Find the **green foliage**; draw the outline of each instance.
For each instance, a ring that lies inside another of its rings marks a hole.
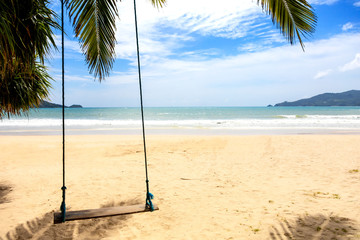
[[[45,58],[49,53],[51,47],[56,47],[52,32],[52,27],[59,28],[58,24],[54,20],[56,17],[55,13],[47,7],[48,0],[9,0],[0,2],[0,53],[0,118],[6,115],[10,118],[10,114],[20,114],[24,111],[28,110],[30,106],[37,106],[41,100],[47,97],[49,93],[50,83],[51,78],[47,73],[43,64]]]
[[[166,3],[166,0],[151,0],[151,1],[153,5],[154,6],[159,7],[157,8],[164,7]]]
[[[86,61],[89,67],[90,73],[94,72],[95,78],[98,78],[100,82],[107,76],[108,76],[113,64],[115,56],[115,31],[116,29],[115,22],[118,12],[116,5],[117,0],[65,0],[66,7],[69,9],[69,16],[72,21],[76,35],[79,39],[82,50],[86,57]]]
[[[302,99],[297,101],[291,102],[286,102],[275,104],[275,106],[360,106],[360,90],[350,90],[350,91],[339,93],[326,93],[318,95],[315,96],[307,99]]]
[[[317,19],[314,13],[310,4],[305,0],[257,0],[258,4],[260,4],[267,14],[271,15],[273,23],[279,28],[282,33],[291,44],[295,43],[296,38],[298,39],[303,49],[304,49],[304,45],[301,37],[306,37],[314,32]]]
[[[38,106],[42,100],[48,96],[51,85],[50,83],[51,77],[47,73],[45,67],[37,62],[33,63],[34,64],[24,66],[23,64],[17,62],[12,65],[14,69],[5,72],[7,73],[1,77],[3,77],[0,82],[0,99],[1,103],[0,110],[0,118],[7,114],[10,118],[10,114],[21,115],[24,111],[28,111],[31,106]]]
[[[44,0],[8,0],[6,3],[1,0],[0,7],[1,18],[0,23],[0,39],[1,59],[2,63],[12,63],[7,61],[8,60],[14,57],[24,62],[33,62],[37,56],[43,63],[45,55],[49,54],[51,47],[56,47],[52,34],[52,28],[60,28],[56,21],[56,14],[47,7],[48,1]]]

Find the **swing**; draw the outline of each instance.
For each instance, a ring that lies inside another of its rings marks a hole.
[[[65,196],[66,187],[65,184],[65,112],[64,81],[64,23],[63,19],[64,5],[63,0],[61,0],[61,17],[62,39],[62,144],[63,148],[62,151],[63,173],[62,199],[61,207],[60,208],[61,212],[54,212],[54,224],[61,223],[68,221],[84,219],[106,217],[118,215],[132,214],[135,213],[154,211],[159,209],[156,205],[152,203],[153,195],[149,191],[149,185],[147,165],[146,144],[145,134],[144,115],[143,107],[142,86],[141,82],[140,59],[138,37],[137,19],[136,10],[136,0],[134,0],[134,12],[135,20],[136,40],[137,50],[138,72],[139,85],[140,97],[141,108],[142,130],[144,153],[145,162],[146,184],[146,199],[145,204],[140,204],[127,206],[113,207],[104,208],[96,209],[92,209],[73,211],[66,211]]]

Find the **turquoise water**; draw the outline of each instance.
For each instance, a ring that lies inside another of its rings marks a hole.
[[[268,119],[294,116],[299,117],[313,116],[317,115],[328,116],[360,116],[360,107],[160,107],[158,108],[145,108],[144,112],[147,119],[152,120],[185,120],[202,119],[206,120],[215,119]],[[137,120],[140,116],[140,108],[69,108],[65,110],[67,120],[68,119],[85,119],[108,120]],[[16,117],[18,116],[11,117],[13,120],[22,119],[57,119],[61,118],[61,109],[57,108],[44,108],[42,109],[33,109],[29,112],[29,116]]]
[[[162,107],[160,108],[145,108],[145,124],[148,129],[171,129],[184,130],[188,129],[229,130],[274,130],[278,129],[287,130],[301,129],[324,130],[343,130],[356,131],[360,129],[360,107]],[[66,122],[66,128],[71,129],[137,129],[141,127],[140,117],[140,108],[71,108],[65,110]],[[61,127],[61,109],[32,109],[27,116],[18,117],[14,117],[0,121],[0,132],[28,130],[35,129],[56,129]]]

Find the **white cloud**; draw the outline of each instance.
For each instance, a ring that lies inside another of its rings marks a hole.
[[[354,27],[352,23],[350,22],[347,23],[342,26],[342,30],[345,31],[346,31],[353,28]]]
[[[82,54],[81,48],[79,42],[76,40],[71,40],[65,35],[64,41],[65,57],[67,59],[75,59],[79,60],[84,61],[84,57]],[[57,59],[61,59],[61,35],[54,35],[54,37],[55,43],[58,49],[57,51],[54,49],[52,49],[51,56],[51,58]]]
[[[360,1],[358,1],[353,4],[355,7],[360,7]]]
[[[80,46],[77,40],[69,40],[65,35],[64,40],[64,46],[65,50],[70,50],[78,53],[82,53]],[[54,35],[55,44],[58,46],[59,50],[61,50],[61,35]]]
[[[323,5],[330,5],[335,3],[339,1],[340,0],[310,0],[308,1],[310,4]]]
[[[137,5],[139,32],[140,49],[143,59],[148,55],[156,58],[174,55],[176,51],[182,47],[188,42],[194,41],[192,34],[232,39],[244,37],[252,33],[256,36],[259,32],[263,34],[258,37],[268,41],[278,42],[280,38],[278,33],[274,34],[273,28],[269,28],[271,21],[269,20],[267,25],[260,21],[267,17],[261,11],[261,7],[257,6],[253,1],[249,0],[237,1],[239,0],[224,0],[220,5],[217,1],[199,0],[195,1],[191,0],[176,0],[168,1],[167,6],[161,9],[157,9],[153,8],[148,0],[140,0]],[[131,1],[123,1],[118,3],[120,20],[116,23],[117,27],[116,37],[118,42],[116,46],[116,52],[117,58],[127,59],[131,61],[135,61],[136,51],[134,25],[133,5]]]
[[[73,75],[70,73],[66,73],[65,76],[65,81],[68,82],[91,82],[93,79],[93,77],[89,75],[82,76],[80,75]],[[52,76],[55,78],[53,79],[60,82],[62,78],[62,75],[58,74],[56,74]]]
[[[274,48],[273,42],[282,44],[286,40],[272,26],[271,20],[261,12],[261,7],[256,5],[256,1],[246,0],[225,0],[221,2],[198,0],[168,0],[168,7],[158,10],[153,8],[148,0],[139,0],[137,4],[144,96],[146,106],[241,105],[265,105],[276,102],[268,102],[279,97],[278,102],[288,99],[296,99],[306,95],[314,95],[326,91],[338,92],[356,88],[360,74],[358,66],[360,57],[345,65],[356,53],[360,53],[360,34],[346,33],[326,39],[305,43],[306,49],[305,54],[299,45],[293,46],[286,45]],[[69,94],[69,101],[91,106],[132,106],[138,102],[135,33],[132,1],[120,1],[119,6],[121,21],[117,21],[117,40],[116,53],[118,58],[130,61],[130,67],[122,72],[115,68],[110,77],[100,85],[91,89],[83,88],[76,94]],[[221,53],[222,49],[212,46],[201,48],[188,46],[197,43],[199,35],[231,39],[243,36],[262,40],[256,41],[250,40],[239,46],[235,46],[231,56]],[[78,74],[69,78],[77,84],[81,84],[86,80],[90,85],[92,81],[83,78]],[[336,1],[313,1],[314,4],[331,4]],[[70,51],[78,53],[79,48],[69,46]],[[95,97],[102,96],[101,102]],[[345,69],[355,69],[349,72]],[[82,103],[84,98],[88,103]]]
[[[339,69],[342,71],[348,71],[353,70],[359,68],[360,68],[360,53],[357,53],[354,59],[350,62],[346,64]]]
[[[290,101],[298,99],[305,95],[314,95],[324,92],[339,92],[357,88],[360,72],[359,68],[349,71],[340,71],[339,67],[353,58],[355,53],[360,53],[360,34],[341,34],[331,38],[306,43],[306,52],[302,51],[300,46],[284,46],[251,53],[240,53],[234,56],[219,56],[215,58],[194,58],[189,52],[190,58],[176,59],[165,56],[159,56],[145,65],[142,69],[145,106],[197,106],[201,105],[214,106],[224,106],[228,105],[247,106],[274,104],[285,99]],[[138,106],[138,92],[136,67],[134,67],[125,73],[115,72],[105,81],[101,84],[88,80],[88,87],[75,90],[77,94],[72,94],[69,90],[67,96],[69,103],[77,103],[87,106]],[[359,63],[360,54],[356,54],[356,59],[350,63]],[[85,79],[77,79],[76,75],[72,80],[78,80],[81,85]],[[317,81],[313,80],[317,74]]]
[[[327,70],[317,72],[315,76],[314,75],[314,79],[319,79],[324,77],[330,74],[332,71],[331,69],[327,69]]]
[[[249,44],[244,44],[238,47],[239,52],[240,51],[253,52],[255,52],[264,50],[264,46],[262,45],[257,44],[253,43],[247,43]]]
[[[164,9],[162,18],[163,24],[190,32],[197,32],[203,35],[208,36],[208,35],[232,38],[242,37],[253,22],[256,18],[255,14],[260,12],[260,8],[251,1],[224,0],[220,5],[217,1],[199,0],[195,1],[191,0],[187,0],[177,1],[173,0],[168,2],[166,9]],[[242,29],[238,27],[242,25]]]
[[[265,105],[276,102],[276,98],[280,101],[300,98],[304,95],[314,95],[326,91],[338,92],[356,88],[358,82],[359,70],[346,72],[331,70],[336,69],[354,55],[354,51],[360,52],[360,47],[358,43],[360,39],[360,34],[344,34],[306,44],[305,54],[299,46],[284,46],[251,53],[243,53],[233,56],[220,56],[216,58],[196,59],[197,58],[175,59],[161,56],[154,61],[150,62],[142,68],[145,101],[148,106],[161,106],[232,105]],[[136,71],[125,75],[115,75],[111,81],[104,83],[112,88],[123,92],[132,91],[136,86]],[[109,105],[115,102],[136,102],[137,96],[135,90],[133,96],[126,94],[129,99],[113,100]],[[116,84],[122,85],[117,89]]]

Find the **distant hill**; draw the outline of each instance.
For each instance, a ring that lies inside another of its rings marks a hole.
[[[339,93],[326,93],[318,95],[317,95],[313,97],[292,102],[287,102],[287,101],[273,105],[276,106],[360,106],[360,90],[350,90],[350,91]]]
[[[42,101],[39,106],[38,108],[62,108],[62,105],[58,104],[50,103],[52,102]],[[72,106],[67,107],[69,106],[65,106],[65,108],[82,108],[82,106],[80,105],[70,105]]]

